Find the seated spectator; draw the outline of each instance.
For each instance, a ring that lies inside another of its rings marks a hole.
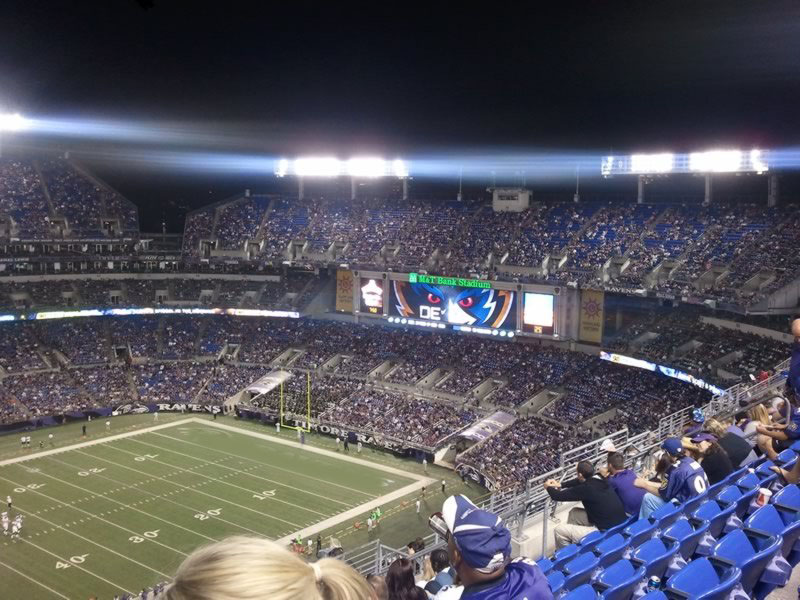
[[[646,480],[640,477],[636,478],[635,485],[647,491],[643,499],[639,515],[640,519],[649,517],[653,512],[668,502],[674,502],[681,503],[702,493],[708,488],[708,479],[700,464],[695,460],[685,454],[680,440],[676,438],[667,438],[661,446],[664,451],[664,459],[669,466],[664,475],[661,483]]]
[[[717,442],[727,454],[734,468],[735,469],[750,463],[758,458],[752,448],[745,438],[731,431],[722,423],[715,419],[710,419],[705,423],[705,428],[709,433],[717,438]]]
[[[554,480],[545,481],[545,489],[554,501],[582,501],[583,508],[573,508],[570,512],[567,522],[556,527],[554,534],[557,549],[579,541],[584,535],[597,530],[604,531],[625,521],[627,517],[621,500],[609,483],[595,473],[592,463],[584,460],[577,464],[577,478],[561,483]]]
[[[430,560],[431,566],[435,574],[433,578],[424,585],[424,590],[430,595],[435,595],[444,587],[452,585],[454,581],[455,572],[449,563],[447,551],[443,549],[436,549],[430,555]]]
[[[163,600],[251,600],[255,598],[268,598],[272,600],[369,600],[373,598],[372,589],[360,575],[343,561],[326,557],[310,564],[270,540],[246,537],[231,537],[197,549],[185,559],[179,568],[173,581],[163,592]]]
[[[709,433],[702,432],[696,434],[689,439],[684,439],[682,443],[685,451],[699,461],[708,478],[709,484],[713,485],[725,479],[734,469],[730,459],[727,454],[717,442],[717,438]]]
[[[756,430],[759,435],[757,443],[762,452],[766,454],[771,460],[775,459],[779,453],[788,448],[796,441],[800,438],[800,408],[793,408],[788,399],[783,402],[789,410],[789,417],[786,423],[781,424],[763,425],[757,425]],[[786,393],[788,394],[793,393],[787,380]]]
[[[636,475],[631,469],[625,468],[623,454],[616,452],[611,452],[608,457],[608,483],[617,494],[622,502],[626,514],[631,515],[638,515],[641,507],[642,500],[645,494],[645,490],[634,485]]]
[[[456,598],[461,587],[460,600],[520,599],[537,600],[550,600],[554,598],[546,578],[539,567],[532,561],[522,558],[510,562],[511,548],[511,534],[497,515],[478,508],[465,496],[457,495],[446,498],[441,512],[433,516],[429,522],[432,529],[447,540],[449,564],[455,569],[457,578],[461,585],[457,587],[449,586],[443,588],[436,596],[437,600]]]
[[[771,422],[767,408],[762,404],[758,404],[748,410],[745,416],[736,421],[743,430],[745,437],[751,447],[756,447],[757,435],[757,425],[769,426]]]
[[[427,600],[427,596],[423,590],[415,584],[414,571],[414,564],[411,560],[404,558],[398,558],[390,565],[385,579],[388,590],[388,596],[389,600]]]

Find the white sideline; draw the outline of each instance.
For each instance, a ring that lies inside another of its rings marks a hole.
[[[204,422],[202,420],[191,417],[170,422],[141,429],[118,434],[115,434],[92,440],[61,447],[40,451],[23,456],[0,461],[0,466],[4,466],[18,463],[49,456],[69,451],[88,447],[134,436],[184,424],[197,421]]]

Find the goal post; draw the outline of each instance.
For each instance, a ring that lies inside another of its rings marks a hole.
[[[279,402],[279,418],[280,426],[285,428],[309,432],[311,431],[311,376],[309,371],[306,375],[306,418],[305,427],[290,425],[285,422],[284,417],[285,413],[284,408],[284,382],[281,380],[279,391],[280,389]]]

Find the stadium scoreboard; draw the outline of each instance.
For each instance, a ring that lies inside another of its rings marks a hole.
[[[353,307],[356,314],[384,318],[393,324],[432,329],[450,329],[460,332],[509,338],[521,335],[559,338],[559,310],[565,299],[560,289],[547,286],[521,284],[415,273],[402,274],[362,271],[353,273]]]

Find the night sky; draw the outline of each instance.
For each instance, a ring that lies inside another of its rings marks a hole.
[[[473,13],[461,3],[420,4],[372,3],[371,8],[351,8],[340,3],[201,2],[110,0],[98,1],[6,0],[0,22],[0,107],[33,115],[177,122],[207,134],[207,142],[182,149],[273,154],[319,151],[406,154],[484,149],[564,149],[626,152],[653,149],[688,150],[718,145],[776,147],[798,145],[800,93],[800,3],[795,1],[587,2],[530,3],[502,12],[498,3],[480,3]],[[143,208],[145,227],[157,219],[155,205],[196,206],[260,184],[258,177],[167,174],[99,160],[94,169]]]

